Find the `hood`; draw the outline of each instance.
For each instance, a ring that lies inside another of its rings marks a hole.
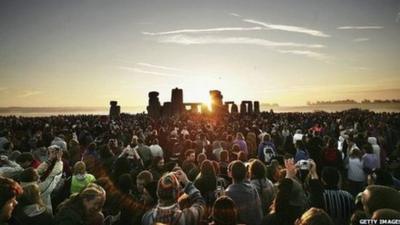
[[[39,204],[31,204],[33,205],[28,205],[23,208],[24,213],[29,217],[34,217],[39,215],[45,212],[46,211],[46,207],[38,205]]]
[[[368,143],[370,143],[372,145],[376,145],[377,143],[377,139],[374,137],[368,137]]]

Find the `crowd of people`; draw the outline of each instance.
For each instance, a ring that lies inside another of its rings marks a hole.
[[[383,219],[400,222],[400,113],[380,113],[358,110],[340,112],[284,113],[265,112],[251,115],[231,114],[215,116],[196,114],[189,114],[156,120],[144,114],[129,115],[123,114],[115,121],[106,116],[85,115],[40,117],[0,117],[0,224],[21,225],[39,224],[44,225],[132,225],[139,224],[202,225],[206,224],[221,225],[323,225],[359,224],[366,219]]]

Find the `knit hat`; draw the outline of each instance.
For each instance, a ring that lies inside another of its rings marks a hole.
[[[158,182],[157,189],[157,195],[160,200],[170,201],[174,201],[177,200],[179,191],[179,182],[174,173],[167,173],[160,178]]]

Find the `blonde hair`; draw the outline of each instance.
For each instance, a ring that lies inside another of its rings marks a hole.
[[[24,187],[23,188],[23,193],[20,197],[19,201],[20,201],[22,205],[26,205],[37,204],[41,206],[45,206],[40,195],[40,190],[38,185],[36,184],[31,184]]]
[[[79,174],[84,174],[86,171],[86,165],[83,161],[79,161],[75,163],[73,169],[73,171],[74,175]]]

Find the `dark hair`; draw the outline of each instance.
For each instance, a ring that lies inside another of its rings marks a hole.
[[[22,188],[18,183],[13,180],[12,179],[0,176],[0,209],[2,209],[5,203],[11,199],[20,195],[23,193],[23,189]]]
[[[369,192],[369,195],[365,196],[366,198],[363,202],[364,208],[367,215],[372,215],[376,210],[385,208],[392,209],[397,210],[395,211],[400,211],[400,193],[396,190],[393,188],[385,186],[379,185],[369,185],[366,189],[363,194],[363,198],[364,198],[365,192]]]
[[[254,160],[250,163],[249,171],[250,173],[250,178],[253,179],[261,179],[265,178],[266,174],[266,169],[264,164],[258,159]]]
[[[19,164],[21,164],[29,161],[33,161],[34,159],[32,153],[28,152],[24,152],[22,153],[16,158],[16,162]]]
[[[121,192],[125,193],[129,193],[132,188],[133,188],[133,184],[131,176],[129,173],[125,173],[125,174],[120,175],[118,179],[118,186]]]
[[[364,151],[368,154],[373,154],[373,149],[371,145],[370,144],[367,144],[363,145],[363,147]]]
[[[195,150],[191,149],[187,149],[189,150],[186,150],[185,154],[185,158],[189,157],[190,154],[195,153]]]
[[[27,182],[25,183],[31,182],[38,181],[39,177],[37,173],[34,168],[30,167],[25,169],[20,173],[19,177],[19,181],[22,182]]]
[[[201,171],[201,175],[207,177],[216,177],[216,174],[215,169],[213,165],[212,161],[208,160],[204,160],[201,165],[200,169]]]
[[[222,152],[221,150],[220,156],[220,160],[221,162],[225,162],[229,161],[229,154],[227,150],[223,150]]]
[[[240,182],[244,180],[246,176],[246,167],[244,163],[239,160],[234,160],[236,161],[231,162],[229,166],[232,176],[233,180],[237,182]]]
[[[215,225],[236,225],[236,219],[238,215],[238,211],[236,206],[234,202],[230,197],[226,196],[220,196],[214,203],[212,209],[211,215]]]
[[[340,177],[340,175],[337,169],[332,167],[325,167],[322,171],[322,178],[325,183],[326,183],[328,189],[329,188],[337,188],[339,183]]]

